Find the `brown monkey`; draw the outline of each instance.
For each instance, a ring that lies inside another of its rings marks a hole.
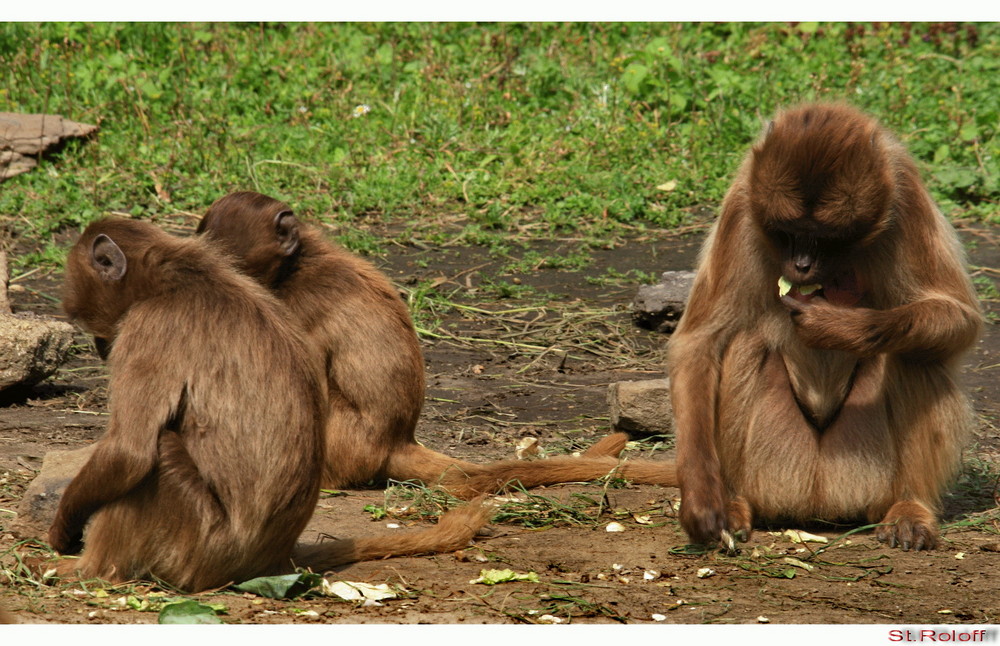
[[[955,470],[972,421],[970,405],[956,384],[960,356],[974,343],[981,326],[981,315],[954,231],[935,206],[905,148],[874,120],[843,104],[808,105],[779,114],[746,157],[704,247],[689,303],[669,346],[669,369],[677,432],[677,466],[682,496],[680,522],[694,542],[714,542],[729,533],[749,537],[753,518],[802,521],[814,519],[882,522],[875,536],[892,546],[931,550],[937,541],[937,508],[942,490]]]
[[[93,455],[66,489],[49,532],[50,545],[63,554],[79,552],[85,524],[90,520],[83,557],[60,568],[112,581],[155,577],[185,591],[200,591],[265,574],[291,571],[292,561],[321,571],[344,562],[396,554],[456,549],[464,545],[486,519],[486,509],[471,505],[427,532],[401,538],[336,541],[303,548],[293,555],[293,546],[316,506],[323,460],[323,427],[327,410],[326,386],[319,360],[314,359],[274,298],[199,239],[176,239],[148,223],[109,218],[90,225],[68,255],[63,305],[66,313],[110,347],[110,421],[105,435],[98,441]]]
[[[598,442],[579,458],[566,456],[536,461],[509,460],[482,466],[452,458],[423,447],[415,441],[414,431],[424,399],[424,365],[418,339],[407,309],[388,279],[370,263],[327,241],[317,229],[299,224],[288,205],[255,192],[236,192],[214,202],[197,228],[236,258],[240,268],[268,288],[285,304],[326,366],[331,407],[326,431],[327,455],[323,478],[325,487],[345,487],[389,479],[442,484],[461,497],[494,492],[515,481],[526,487],[597,479],[617,468],[622,476],[641,483],[677,485],[672,464],[650,461],[626,461],[620,465],[616,457],[626,441],[625,434],[614,434]]]

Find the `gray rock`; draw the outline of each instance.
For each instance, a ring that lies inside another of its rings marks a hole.
[[[652,380],[615,382],[609,385],[607,400],[610,410],[611,424],[615,430],[625,432],[635,436],[666,434],[673,432],[673,415],[669,390],[669,378]]]
[[[28,313],[18,314],[0,314],[0,391],[15,386],[31,386],[52,375],[67,358],[74,335],[74,329],[69,324]]]
[[[44,457],[41,470],[28,487],[19,505],[16,518],[11,526],[11,531],[21,539],[33,538],[47,540],[48,530],[54,518],[62,495],[69,483],[77,474],[92,454],[96,443],[80,449],[48,452]]]
[[[7,290],[8,279],[6,254],[0,249],[0,391],[15,386],[31,386],[53,374],[66,359],[74,336],[74,328],[67,323],[29,313],[11,314]]]
[[[667,271],[662,274],[660,283],[640,286],[632,306],[633,321],[640,327],[660,332],[668,333],[674,330],[684,310],[693,282],[695,273],[690,271]]]

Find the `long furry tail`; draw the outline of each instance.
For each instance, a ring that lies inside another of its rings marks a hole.
[[[451,552],[466,547],[481,528],[488,523],[494,510],[494,505],[483,502],[485,498],[481,497],[463,506],[450,510],[441,516],[437,524],[432,528],[394,535],[356,539],[341,539],[310,545],[297,545],[293,553],[293,562],[300,567],[308,567],[317,572],[324,572],[344,564],[402,556]]]
[[[455,459],[415,444],[396,452],[390,460],[389,477],[400,481],[418,480],[430,485],[440,485],[459,498],[470,499],[483,494],[493,494],[517,485],[526,488],[571,482],[584,482],[596,480],[613,473],[627,480],[640,484],[656,484],[664,486],[679,486],[674,462],[643,460],[629,460],[619,461],[618,456],[624,448],[629,436],[624,433],[614,433],[603,438],[578,456],[560,456],[538,460],[508,460],[482,465]]]
[[[451,470],[442,477],[441,484],[458,498],[468,498],[485,493],[495,493],[513,487],[528,488],[570,482],[589,482],[611,475],[639,484],[652,484],[674,487],[678,486],[675,463],[666,461],[638,460],[620,460],[614,457],[586,457],[558,456],[553,458],[525,461],[511,460],[478,466],[473,473]]]

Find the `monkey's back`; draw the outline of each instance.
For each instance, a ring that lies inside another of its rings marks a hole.
[[[138,387],[157,393],[151,400],[172,403],[159,431],[160,465],[150,481],[95,514],[84,560],[117,564],[116,578],[153,575],[184,589],[198,590],[248,578],[286,564],[291,548],[314,510],[323,455],[322,428],[326,413],[326,397],[320,369],[295,328],[285,320],[275,299],[251,280],[236,273],[227,262],[204,252],[201,241],[183,241],[184,279],[176,279],[176,288],[136,302],[124,317],[110,356],[112,419],[127,423],[127,416],[141,415],[120,398]]]
[[[296,320],[301,323],[313,347],[327,355],[330,397],[341,398],[369,421],[372,432],[380,433],[386,443],[413,439],[413,431],[422,406],[425,384],[423,359],[418,339],[406,305],[388,279],[371,263],[325,240],[315,228],[304,226],[302,230],[303,257],[293,278],[277,294],[292,311]]]

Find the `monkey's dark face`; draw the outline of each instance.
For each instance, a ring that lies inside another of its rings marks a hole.
[[[838,305],[854,305],[863,297],[862,283],[853,262],[855,255],[863,245],[857,241],[839,238],[818,236],[814,234],[781,230],[765,231],[771,250],[780,268],[779,295],[787,293],[796,300],[805,301],[821,296]]]
[[[797,285],[820,283],[837,273],[841,272],[848,266],[857,246],[856,242],[846,239],[819,235],[815,232],[792,231],[784,229],[765,229],[764,234],[768,241],[770,249],[780,268],[781,275],[792,284]]]

